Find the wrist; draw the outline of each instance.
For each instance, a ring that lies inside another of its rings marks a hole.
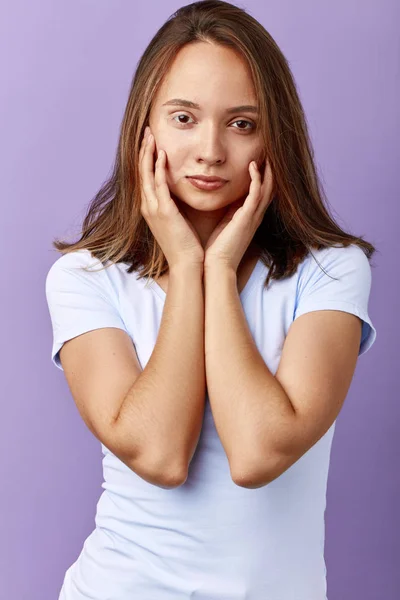
[[[204,278],[208,283],[214,287],[215,285],[219,285],[237,286],[237,273],[234,268],[229,266],[224,263],[220,262],[216,262],[204,266]]]
[[[204,274],[211,273],[216,273],[222,276],[232,277],[236,277],[236,270],[232,266],[221,260],[214,260],[212,261],[204,261]]]
[[[181,263],[171,266],[168,271],[170,277],[179,279],[183,277],[202,277],[203,275],[204,267],[202,263]]]

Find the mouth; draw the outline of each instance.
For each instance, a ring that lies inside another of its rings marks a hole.
[[[224,186],[228,181],[221,178],[215,177],[204,178],[194,177],[187,177],[188,181],[195,187],[202,190],[216,190]]]
[[[188,178],[192,178],[208,182],[226,182],[227,180],[223,178],[216,176],[209,176],[198,174],[197,174],[193,176],[188,176]]]

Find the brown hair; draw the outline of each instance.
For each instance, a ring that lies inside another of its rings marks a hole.
[[[259,126],[264,139],[265,151],[271,165],[275,186],[273,199],[253,239],[261,252],[260,258],[270,269],[265,285],[272,279],[281,279],[295,273],[299,264],[313,247],[319,249],[336,245],[345,247],[354,244],[358,245],[370,260],[375,250],[373,245],[361,238],[343,231],[328,212],[326,197],[316,171],[313,151],[307,128],[307,123],[292,74],[287,61],[272,37],[258,21],[239,7],[220,0],[206,0],[183,6],[174,12],[154,36],[137,65],[121,126],[117,154],[112,174],[103,185],[89,205],[83,223],[81,237],[76,243],[67,243],[56,239],[53,244],[62,254],[86,248],[103,263],[107,261],[129,263],[128,272],[138,271],[138,277],[157,277],[168,270],[168,264],[162,251],[141,213],[140,183],[138,165],[140,145],[149,116],[152,101],[178,51],[187,44],[201,41],[219,44],[239,52],[249,66],[259,104],[260,117]]]

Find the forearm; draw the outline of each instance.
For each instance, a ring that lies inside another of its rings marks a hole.
[[[262,462],[266,466],[275,462],[280,444],[293,430],[294,411],[289,399],[278,381],[269,370],[259,352],[249,329],[237,288],[237,273],[228,271],[224,268],[216,266],[207,269],[204,276],[205,290],[205,359],[207,387],[215,424],[229,461],[232,475],[237,475],[247,470],[254,472]]]
[[[168,288],[158,336],[154,349],[142,373],[136,380],[123,402],[119,418],[124,424],[126,431],[134,431],[138,441],[139,454],[146,458],[147,462],[177,473],[186,471],[194,453],[200,435],[204,410],[205,393],[204,340],[204,300],[202,272],[192,267],[178,269],[169,273]]]

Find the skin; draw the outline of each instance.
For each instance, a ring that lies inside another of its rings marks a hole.
[[[243,59],[234,50],[206,42],[199,42],[184,47],[177,55],[153,102],[149,118],[150,131],[154,135],[156,160],[160,149],[165,150],[165,174],[171,197],[190,222],[198,235],[203,247],[207,248],[211,241],[215,240],[218,222],[232,212],[233,207],[241,206],[248,196],[252,177],[249,165],[254,159],[260,168],[264,157],[263,139],[257,128],[257,113],[243,111],[227,114],[226,110],[230,107],[244,105],[257,105],[256,97],[249,70]],[[196,174],[216,175],[229,180],[220,190],[208,191],[197,190],[185,177]],[[247,265],[250,260],[251,268],[255,263],[254,257],[258,252],[250,242],[241,261],[242,270],[248,271]],[[190,108],[183,106],[163,106],[164,103],[175,98],[181,98],[198,103],[201,109]],[[257,172],[259,181],[262,174]]]

